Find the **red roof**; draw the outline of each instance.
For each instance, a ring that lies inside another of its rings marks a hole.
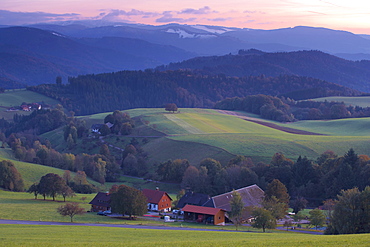
[[[220,211],[225,211],[225,210],[218,208],[205,207],[192,205],[187,204],[182,210],[182,211],[187,212],[197,213],[202,214],[211,215],[215,215]]]
[[[163,191],[147,189],[143,189],[142,191],[143,193],[147,198],[147,202],[150,203],[158,204],[164,195],[166,195],[172,202],[172,199],[167,193]]]

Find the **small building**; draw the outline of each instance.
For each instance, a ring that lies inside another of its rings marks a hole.
[[[145,196],[147,197],[148,209],[150,211],[168,212],[171,211],[172,207],[172,199],[166,192],[158,190],[144,189],[142,191]]]
[[[91,132],[96,133],[100,133],[100,130],[103,125],[104,124],[93,124],[91,127]]]
[[[200,223],[208,224],[221,225],[225,225],[225,210],[218,208],[214,208],[206,207],[191,205],[187,204],[182,210],[184,213],[184,221],[194,221]]]
[[[177,208],[181,209],[186,205],[192,205],[201,206],[205,203],[210,199],[210,196],[205,194],[199,193],[195,193],[192,191],[188,191],[181,197],[176,206]]]
[[[110,211],[111,209],[110,205],[111,199],[110,201],[111,197],[110,194],[107,192],[98,192],[97,194],[89,204],[91,204],[91,211],[94,212],[99,212]]]

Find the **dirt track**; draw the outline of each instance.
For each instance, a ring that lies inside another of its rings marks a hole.
[[[237,113],[232,111],[222,110],[218,110],[219,113],[236,116],[241,119],[259,124],[264,126],[282,131],[288,133],[292,134],[305,135],[325,135],[323,134],[317,133],[301,130],[296,129],[287,127],[280,126],[276,124],[268,122],[261,121],[260,119],[255,118],[241,115]]]

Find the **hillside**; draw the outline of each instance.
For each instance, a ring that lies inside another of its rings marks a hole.
[[[157,67],[161,70],[169,70],[188,69],[198,71],[201,73],[213,75],[221,73],[230,76],[237,76],[239,77],[252,75],[257,76],[262,74],[266,76],[292,75],[312,77],[341,85],[362,91],[370,92],[370,61],[351,61],[340,58],[318,51],[308,51],[286,52],[268,53],[256,50],[249,50],[247,51],[239,51],[238,55],[213,56],[207,57],[199,57],[177,63],[173,63],[166,66]]]
[[[104,139],[108,143],[123,149],[133,136],[140,142],[144,137],[150,141],[142,146],[149,156],[149,161],[151,165],[173,159],[188,159],[192,165],[197,165],[203,159],[209,157],[219,160],[225,165],[235,155],[244,155],[252,158],[254,162],[262,161],[269,162],[275,153],[280,152],[294,160],[300,155],[315,159],[322,153],[330,149],[341,156],[352,147],[359,153],[370,155],[366,145],[370,132],[367,126],[370,118],[322,121],[300,121],[296,123],[285,124],[259,119],[254,115],[236,112],[232,116],[215,110],[197,109],[181,109],[179,114],[165,113],[163,109],[133,109],[125,112],[134,115],[139,129],[130,136],[120,137],[121,141],[117,141],[115,137]],[[101,123],[106,115],[100,114],[82,117],[87,123]],[[295,130],[295,134],[286,131],[290,128]],[[165,134],[159,137],[158,132]]]
[[[75,39],[56,32],[27,27],[11,27],[9,28],[0,28],[0,78],[29,85],[35,85],[43,83],[54,83],[57,76],[61,76],[66,80],[68,76],[75,76],[81,74],[86,74],[126,70],[144,69],[149,67],[153,67],[171,61],[180,61],[191,57],[191,54],[174,47],[152,44],[148,42],[140,40],[117,38],[87,39]],[[14,87],[10,84],[3,83],[5,88],[9,88]]]
[[[361,92],[332,83],[313,78],[291,75],[284,75],[276,77],[257,76],[239,77],[230,77],[220,74],[210,76],[186,71],[157,71],[147,70],[145,71],[123,71],[114,73],[80,76],[69,79],[69,83],[60,87],[55,85],[39,85],[28,89],[60,100],[65,108],[73,111],[78,115],[84,115],[121,109],[153,107],[161,107],[170,102],[176,104],[180,107],[213,107],[216,102],[228,98],[259,94],[274,95],[280,96],[289,94],[290,99],[303,99],[328,96],[349,96],[360,95]]]

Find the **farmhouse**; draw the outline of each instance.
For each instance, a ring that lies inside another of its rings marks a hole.
[[[210,199],[210,196],[205,194],[197,193],[192,192],[194,191],[188,191],[181,197],[176,206],[177,208],[181,209],[186,205],[192,205],[201,206],[205,203]]]
[[[240,193],[243,202],[245,207],[261,207],[261,203],[263,199],[264,195],[264,191],[258,186],[256,185],[252,185],[250,186],[244,187],[234,191]],[[215,196],[208,200],[203,206],[208,207],[216,208],[220,208],[228,212],[232,210],[231,209],[230,200],[232,199],[232,195],[233,191],[229,192]],[[249,209],[244,212],[245,213],[244,217],[249,219],[250,215]]]
[[[145,196],[147,197],[148,209],[150,211],[168,212],[171,211],[172,203],[172,198],[165,192],[158,189],[154,190],[148,189],[143,189],[142,191]]]
[[[108,211],[111,209],[110,204],[110,195],[107,191],[106,193],[102,192],[98,192],[97,194],[89,204],[91,204],[91,211],[94,212],[99,212]]]
[[[184,211],[184,221],[195,221],[199,223],[211,224],[218,225],[225,225],[225,210],[218,208],[214,208],[206,207],[191,205],[187,204],[182,210]]]

